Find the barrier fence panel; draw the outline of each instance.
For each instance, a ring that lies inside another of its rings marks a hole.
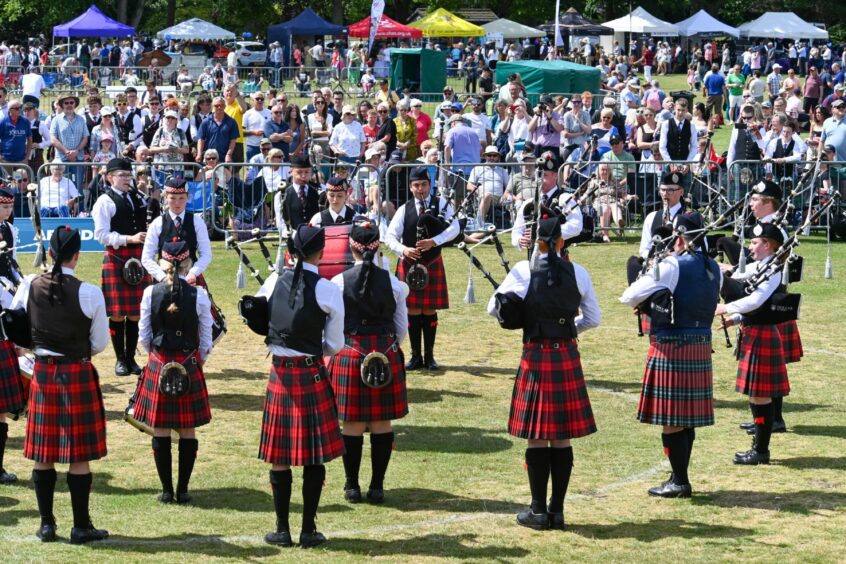
[[[0,164],[0,178],[15,195],[15,199],[13,207],[13,217],[29,217],[30,213],[27,198],[28,188],[29,184],[34,182],[35,175],[31,167],[24,163],[8,163],[4,162]]]

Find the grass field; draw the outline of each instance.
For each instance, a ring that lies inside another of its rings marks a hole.
[[[758,467],[732,466],[733,452],[748,448],[750,440],[736,425],[750,417],[745,399],[733,390],[736,365],[720,334],[714,341],[716,426],[699,430],[690,471],[695,495],[689,501],[648,498],[645,489],[665,479],[669,468],[662,451],[658,427],[639,424],[634,416],[648,341],[636,337],[635,317],[615,299],[625,287],[624,260],[636,251],[635,238],[609,245],[576,247],[571,255],[591,272],[603,315],[602,326],[581,337],[582,358],[599,432],[575,443],[575,467],[566,504],[567,531],[539,533],[515,525],[514,516],[530,499],[522,460],[525,443],[505,433],[513,375],[519,356],[520,334],[503,330],[483,311],[492,287],[475,274],[476,305],[463,304],[469,264],[455,248],[445,251],[452,308],[442,314],[436,356],[446,370],[438,373],[413,372],[408,379],[411,414],[396,423],[397,447],[386,481],[385,506],[349,505],[343,501],[343,467],[340,460],[330,463],[317,525],[330,540],[314,552],[265,546],[261,536],[275,525],[266,465],[256,458],[268,361],[260,338],[238,320],[234,305],[243,291],[235,289],[236,256],[215,245],[215,259],[207,274],[215,297],[229,319],[229,332],[205,366],[214,420],[198,432],[200,452],[191,487],[195,502],[190,506],[162,506],[154,500],[159,488],[148,438],[120,420],[135,379],[115,377],[111,350],[97,357],[108,416],[109,457],[93,463],[94,481],[91,510],[94,523],[111,531],[110,540],[77,548],[64,542],[43,546],[34,536],[39,520],[30,477],[31,463],[21,458],[24,422],[12,422],[5,467],[21,477],[17,485],[0,488],[0,539],[5,561],[106,561],[111,562],[201,560],[397,561],[457,560],[468,561],[733,561],[842,562],[846,517],[846,425],[843,420],[846,393],[842,386],[842,277],[846,271],[846,246],[834,246],[834,280],[824,279],[825,243],[815,235],[800,247],[806,259],[806,280],[794,288],[805,295],[800,325],[807,352],[802,363],[789,366],[794,391],[784,403],[789,433],[772,438],[773,465]],[[61,537],[67,539],[72,522],[65,477],[59,476],[55,509]],[[99,255],[85,255],[78,273],[87,281],[99,281]],[[497,279],[504,277],[491,247],[478,254]],[[301,504],[296,469],[291,525],[298,532]],[[365,447],[361,483],[369,481],[369,448]],[[22,256],[20,263],[28,267],[32,256]],[[258,289],[252,280],[247,291]]]

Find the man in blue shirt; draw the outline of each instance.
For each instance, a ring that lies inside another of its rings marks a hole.
[[[271,142],[273,147],[282,151],[287,162],[289,160],[290,144],[292,136],[288,122],[283,119],[285,111],[281,104],[277,104],[272,108],[271,115],[271,119],[266,120],[264,124],[264,137],[268,138]]]
[[[832,102],[831,106],[832,116],[824,121],[821,139],[821,143],[828,153],[830,147],[835,151],[834,160],[839,161],[846,161],[846,121],[843,116],[846,115],[846,99],[839,99]],[[837,167],[831,166],[829,170],[836,187],[838,184],[837,180],[841,181],[846,180],[846,167],[840,166]]]
[[[703,86],[703,95],[707,97],[706,104],[706,113],[712,116],[720,116],[722,111],[723,103],[723,96],[726,90],[726,84],[725,79],[720,72],[719,65],[715,63],[711,66],[711,71],[705,78]]]
[[[449,119],[450,129],[445,136],[445,163],[456,165],[461,163],[474,164],[481,162],[481,147],[478,136],[475,130],[469,127],[461,114],[454,114]],[[471,166],[458,166],[451,169],[457,176],[451,176],[454,182],[453,187],[456,193],[456,202],[463,201],[466,191],[466,178],[470,175]]]
[[[22,102],[18,100],[9,101],[6,117],[0,120],[0,160],[5,162],[26,163],[31,147],[32,138],[31,133],[31,126],[28,120],[22,116]]]
[[[225,155],[224,162],[232,162],[233,151],[239,136],[239,128],[237,122],[225,113],[226,101],[221,97],[214,97],[212,105],[213,109],[212,114],[201,122],[197,135],[197,155],[203,155],[207,149],[216,149],[219,155]]]

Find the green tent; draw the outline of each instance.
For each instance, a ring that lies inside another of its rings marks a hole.
[[[507,84],[509,74],[519,73],[528,93],[536,95],[529,98],[534,104],[541,93],[557,94],[571,94],[589,91],[595,95],[599,93],[601,73],[599,69],[562,60],[548,61],[527,60],[511,62],[499,62],[496,67],[495,83],[503,85]]]
[[[433,95],[426,98],[439,99],[446,82],[446,61],[444,52],[421,48],[411,48],[401,49],[395,48],[390,50],[390,87],[397,92],[407,87],[415,92]],[[437,98],[433,96],[437,94]]]

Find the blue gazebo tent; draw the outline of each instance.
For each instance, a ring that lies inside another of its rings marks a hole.
[[[267,36],[269,44],[276,41],[283,45],[286,66],[290,64],[291,44],[293,35],[306,36],[342,35],[347,34],[347,28],[324,20],[308,6],[298,15],[289,21],[269,26]]]
[[[92,4],[83,14],[68,22],[53,27],[53,36],[66,38],[75,37],[130,37],[135,35],[135,28],[112,19],[102,13],[98,7]]]

